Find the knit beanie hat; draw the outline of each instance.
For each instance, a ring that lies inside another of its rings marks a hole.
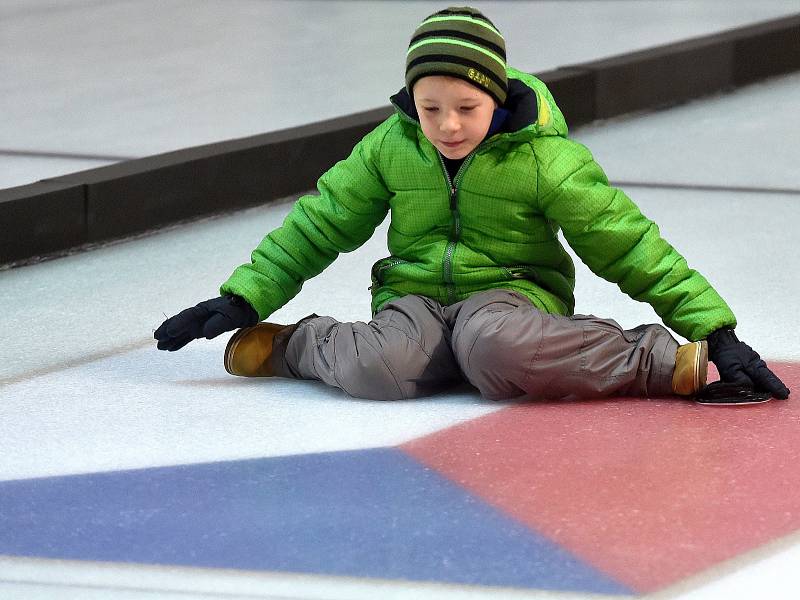
[[[506,56],[504,39],[493,23],[479,11],[469,7],[451,7],[427,17],[415,31],[409,45],[406,62],[406,86],[410,95],[417,80],[427,75],[444,75],[460,78],[489,94],[502,106],[507,96]]]

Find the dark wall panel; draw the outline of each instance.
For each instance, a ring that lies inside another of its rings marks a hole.
[[[742,85],[763,79],[767,77],[789,73],[800,69],[800,14],[793,17],[751,27],[747,35],[737,36],[734,48],[734,85]]]
[[[87,241],[87,230],[85,216],[85,194],[83,185],[59,184],[44,181],[33,184],[0,190],[0,265],[41,256],[83,244]]]
[[[564,115],[569,126],[573,127],[591,122],[597,118],[595,97],[596,83],[595,73],[589,70],[578,68],[564,68],[537,74],[540,79],[546,83],[558,105]]]
[[[595,97],[597,118],[606,118],[645,109],[650,109],[680,102],[726,89],[732,84],[732,69],[733,43],[729,41],[716,41],[712,42],[674,45],[635,53],[631,55],[592,62],[581,66],[594,72],[596,84]]]
[[[337,161],[346,157],[359,140],[389,114],[389,108],[385,108],[298,128],[173,152],[66,175],[47,181],[62,185],[85,185],[87,199],[86,210],[87,242],[98,242],[152,229],[181,220],[261,204],[314,187],[319,176]]]

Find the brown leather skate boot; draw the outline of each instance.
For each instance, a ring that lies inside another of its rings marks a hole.
[[[285,343],[297,325],[282,325],[263,322],[251,327],[240,329],[230,339],[226,347],[224,358],[224,363],[226,371],[233,375],[249,377],[270,377],[276,375],[271,359],[276,340],[285,347]]]
[[[690,396],[696,394],[706,385],[708,361],[708,343],[704,340],[679,346],[676,353],[676,362],[672,380],[672,390],[676,395]]]

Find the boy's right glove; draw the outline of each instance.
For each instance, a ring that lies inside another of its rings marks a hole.
[[[259,315],[248,302],[239,296],[227,295],[202,302],[193,307],[184,310],[163,322],[159,328],[154,331],[154,338],[158,340],[157,349],[162,350],[173,351],[178,350],[193,340],[203,337],[207,339],[213,338],[224,332],[255,325],[259,322]]]
[[[791,391],[783,383],[768,367],[758,354],[750,346],[739,340],[732,329],[722,328],[708,335],[709,358],[715,363],[719,372],[721,381],[749,387],[756,391],[768,392],[777,399],[787,399]]]

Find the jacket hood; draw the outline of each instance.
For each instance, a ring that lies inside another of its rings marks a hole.
[[[515,139],[555,135],[566,137],[568,133],[568,128],[562,113],[556,104],[545,84],[535,77],[512,68],[508,68],[508,96],[502,108],[509,113],[497,134],[508,134]],[[419,125],[419,116],[413,101],[405,87],[389,98],[400,117]]]

